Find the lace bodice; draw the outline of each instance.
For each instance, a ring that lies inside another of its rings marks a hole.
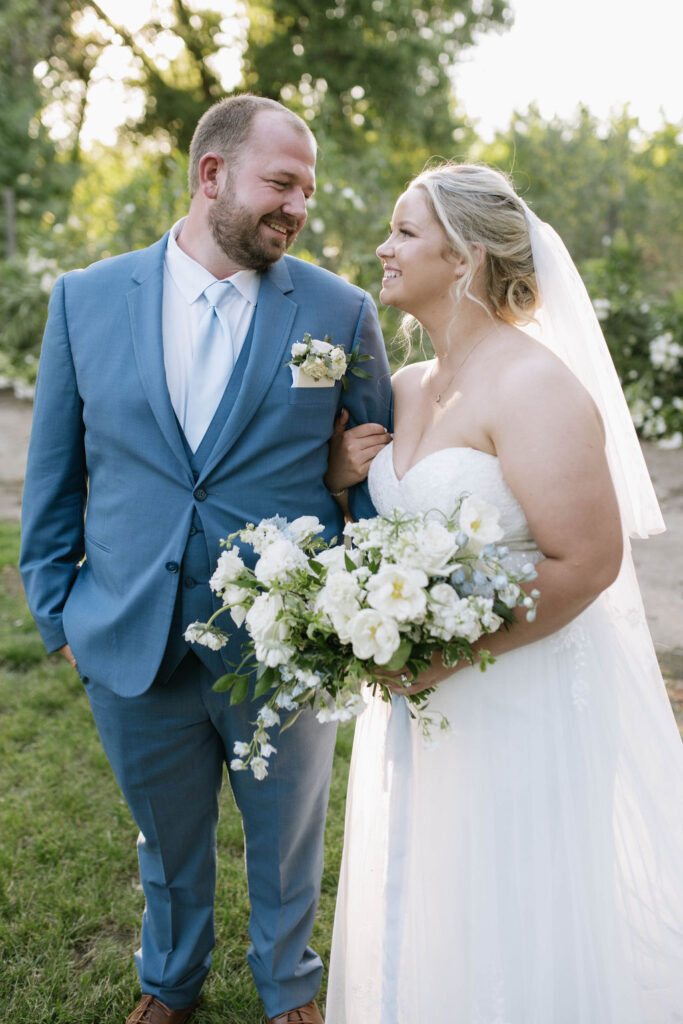
[[[472,494],[497,507],[500,512],[500,524],[504,532],[504,543],[513,551],[527,552],[530,560],[535,561],[542,557],[533,539],[522,509],[505,480],[497,457],[469,447],[454,447],[443,449],[426,456],[409,469],[399,481],[393,465],[393,441],[379,453],[371,465],[368,480],[372,501],[380,514],[387,513],[397,506],[411,512],[426,512],[434,508],[449,515],[457,498],[464,493]]]

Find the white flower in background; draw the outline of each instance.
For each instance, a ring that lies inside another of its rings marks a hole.
[[[611,308],[611,304],[609,298],[595,298],[592,303],[598,320],[603,321],[606,319],[609,314]]]
[[[681,431],[677,431],[667,438],[660,439],[657,443],[658,447],[665,450],[674,450],[683,447],[683,434]]]
[[[667,331],[649,342],[650,361],[655,369],[662,369],[666,371],[672,371],[676,369],[680,358],[683,354],[683,347],[678,342],[674,341],[674,337],[672,331]]]
[[[296,668],[294,672],[294,676],[300,684],[304,686],[306,690],[317,689],[320,685],[321,680],[319,675],[315,672],[314,672]]]
[[[397,623],[389,617],[383,615],[375,609],[363,609],[349,622],[349,630],[354,655],[361,659],[373,659],[377,665],[387,664],[400,645],[400,636]]]
[[[498,522],[500,513],[496,507],[474,496],[469,496],[463,500],[460,510],[459,519],[460,528],[469,539],[471,546],[477,550],[488,544],[498,542],[503,536],[503,531]]]
[[[245,565],[239,553],[239,547],[233,547],[222,552],[218,560],[216,568],[209,582],[209,585],[213,591],[219,594],[241,574],[245,570]]]
[[[274,700],[275,706],[280,709],[286,711],[292,711],[298,709],[299,705],[292,695],[284,691],[281,690],[277,692]]]
[[[189,643],[197,643],[210,649],[216,651],[220,650],[228,641],[228,636],[222,631],[214,626],[208,626],[200,622],[194,622],[187,627],[184,633],[184,639]]]
[[[429,582],[427,574],[421,570],[386,564],[378,573],[370,578],[367,583],[368,603],[382,614],[399,622],[418,622],[423,619],[426,608],[425,589]]]
[[[297,570],[308,570],[308,559],[304,552],[294,543],[282,535],[269,544],[257,562],[254,571],[256,577],[261,583],[269,584],[278,579],[283,580]]]

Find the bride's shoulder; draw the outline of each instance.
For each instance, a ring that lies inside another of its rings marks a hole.
[[[547,407],[553,410],[556,416],[560,408],[571,409],[576,416],[588,415],[592,420],[598,413],[592,398],[583,385],[562,360],[539,341],[522,331],[511,328],[499,349],[496,367],[496,406],[502,413],[511,406],[528,405],[532,404],[540,409]]]
[[[423,361],[407,364],[399,368],[392,376],[392,385],[395,393],[417,387],[421,384],[425,374],[430,368],[432,361]]]

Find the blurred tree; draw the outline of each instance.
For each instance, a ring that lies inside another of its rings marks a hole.
[[[507,130],[497,135],[492,143],[475,143],[470,150],[472,157],[493,164],[511,173],[520,192],[526,195],[536,212],[558,230],[577,263],[584,265],[591,260],[609,258],[610,248],[618,237],[619,249],[633,247],[641,289],[666,293],[681,287],[680,267],[683,263],[683,149],[681,145],[681,125],[665,124],[651,135],[644,132],[626,108],[605,125],[582,106],[574,118],[544,120],[533,105],[525,114],[515,113]]]

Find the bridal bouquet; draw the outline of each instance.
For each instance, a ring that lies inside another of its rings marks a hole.
[[[502,538],[497,509],[473,496],[462,496],[450,517],[439,513],[411,514],[401,510],[345,526],[345,543],[326,543],[318,536],[324,528],[314,516],[302,516],[291,523],[277,516],[246,527],[227,538],[209,586],[224,602],[207,623],[194,622],[186,629],[185,639],[219,650],[229,638],[214,622],[227,611],[237,627],[245,625],[248,636],[240,665],[215,683],[216,690],[231,690],[231,704],[247,698],[250,676],[256,671],[255,697],[271,694],[259,710],[251,740],[235,744],[232,769],[250,768],[257,778],[266,777],[269,757],[276,752],[267,729],[280,724],[283,713],[289,716],[283,728],[289,726],[306,706],[315,709],[319,722],[350,720],[365,708],[361,687],[367,683],[389,699],[387,671],[401,670],[406,685],[428,667],[433,653],[440,651],[446,667],[476,660],[472,645],[479,637],[515,620],[514,607],[521,606],[529,619],[534,617],[538,591],[527,595],[519,585],[537,575],[531,562],[514,572],[502,564],[508,549],[496,543]],[[427,707],[431,689],[405,696],[426,734],[435,722]],[[258,557],[253,570],[245,564],[235,539],[251,546]],[[476,655],[482,669],[494,659],[480,649]]]

